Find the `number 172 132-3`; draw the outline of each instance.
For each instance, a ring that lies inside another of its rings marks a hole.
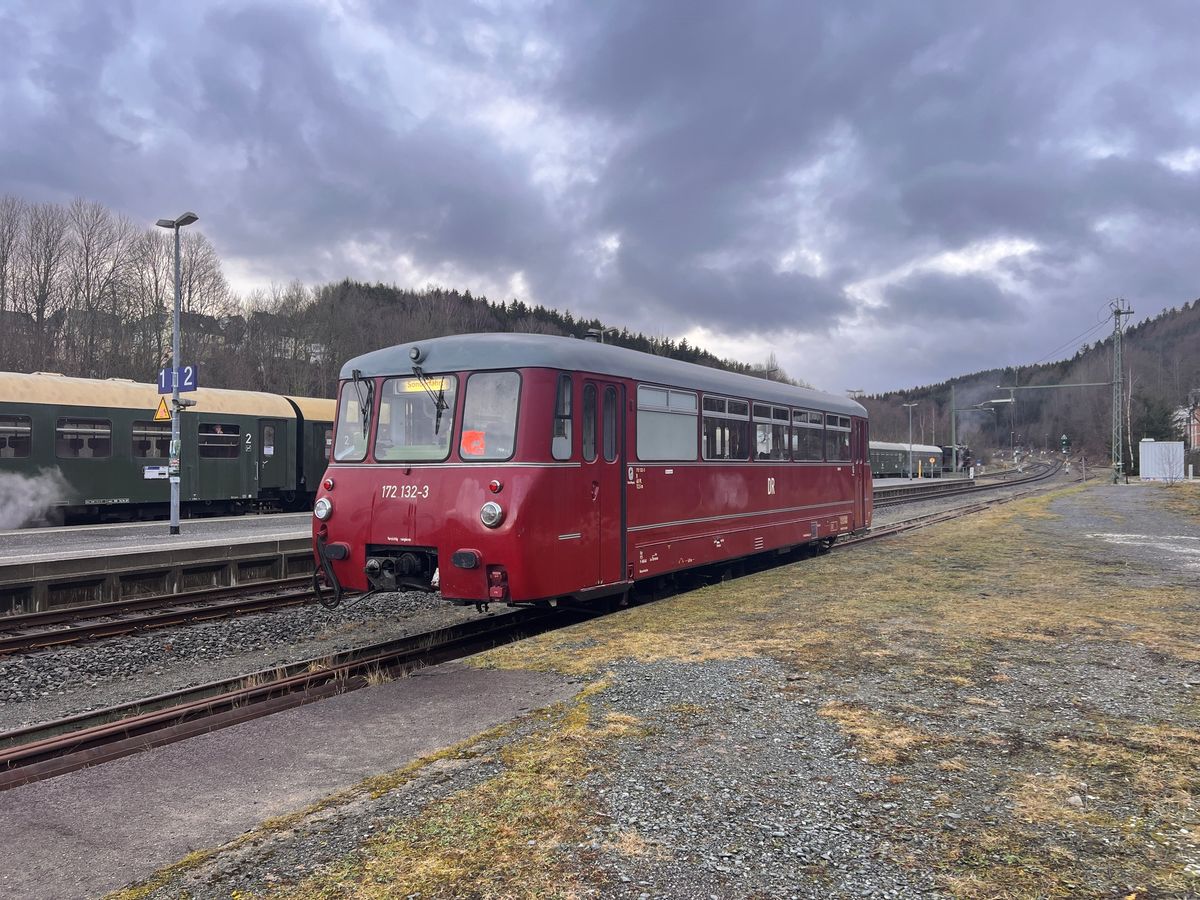
[[[381,499],[427,499],[429,495],[429,485],[381,485]]]

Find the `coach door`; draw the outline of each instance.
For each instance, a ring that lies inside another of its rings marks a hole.
[[[286,423],[282,420],[259,420],[259,447],[258,470],[260,490],[283,489],[288,486],[287,448],[288,434]]]
[[[590,491],[591,503],[592,533],[596,535],[597,566],[596,584],[610,584],[624,579],[624,441],[624,418],[623,387],[617,383],[584,380],[582,403],[582,449],[584,477]]]

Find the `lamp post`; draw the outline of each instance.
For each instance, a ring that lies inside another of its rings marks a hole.
[[[175,219],[159,219],[156,226],[174,231],[174,257],[175,279],[172,350],[172,413],[171,466],[169,470],[170,490],[170,519],[169,534],[177,536],[180,532],[180,458],[181,453],[180,416],[182,406],[180,400],[180,325],[181,303],[180,250],[180,229],[197,221],[199,216],[192,212],[186,212]]]
[[[912,433],[912,411],[913,407],[918,406],[917,402],[901,404],[908,409],[908,478],[912,481],[913,473],[913,461],[912,456],[913,452]]]

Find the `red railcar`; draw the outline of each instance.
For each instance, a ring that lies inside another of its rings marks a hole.
[[[586,599],[624,592],[638,581],[720,561],[811,543],[831,543],[839,535],[868,528],[872,513],[866,411],[853,400],[596,343],[560,337],[516,334],[474,334],[415,342],[370,353],[348,362],[342,371],[333,454],[314,510],[314,546],[319,572],[337,601],[343,590],[434,589],[449,601],[475,603]]]

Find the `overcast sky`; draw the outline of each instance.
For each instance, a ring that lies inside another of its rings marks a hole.
[[[298,279],[311,283],[349,278],[419,287],[432,283],[556,307],[655,334],[682,337],[752,363],[774,350],[789,373],[831,390],[904,388],[987,367],[1037,361],[1103,319],[1108,298],[1125,296],[1141,318],[1199,296],[1200,236],[1200,13],[1193,2],[998,3],[604,2],[91,2],[0,1],[0,192],[37,200],[93,199],[145,223],[193,209],[239,291]]]

